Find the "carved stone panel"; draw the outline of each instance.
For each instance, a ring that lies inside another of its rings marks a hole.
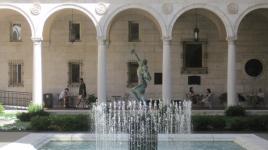
[[[41,11],[41,5],[38,3],[34,3],[30,9],[31,13],[34,15],[39,15]]]
[[[237,3],[231,2],[233,3],[229,3],[227,6],[228,13],[233,14],[237,14],[239,10],[239,7]]]
[[[95,12],[99,15],[104,15],[105,14],[107,10],[107,6],[103,3],[98,3],[95,9]]]
[[[172,3],[164,3],[162,6],[162,10],[164,14],[168,15],[172,13],[173,11],[173,7]]]

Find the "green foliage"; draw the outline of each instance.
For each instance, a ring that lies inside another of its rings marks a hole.
[[[32,118],[31,121],[31,126],[33,130],[40,131],[87,131],[90,129],[89,124],[89,119],[88,115],[52,115],[48,116],[37,116]]]
[[[0,126],[0,131],[24,131],[28,129],[29,129],[29,122],[22,122],[18,120],[16,121],[15,122],[11,124],[7,124],[3,126]]]
[[[256,116],[254,117],[249,117],[248,120],[248,126],[250,130],[255,131],[264,131],[266,130],[267,132],[268,128],[268,116]]]
[[[231,119],[230,118],[229,125],[229,129],[232,131],[245,131],[249,130],[248,122],[248,118],[246,117],[235,117]]]
[[[24,122],[32,120],[31,119],[31,117],[30,113],[28,113],[22,112],[24,113],[19,113],[18,112],[17,117],[19,120]]]
[[[32,129],[38,131],[46,131],[48,130],[51,123],[50,118],[47,116],[35,116],[31,118],[31,123],[30,121],[31,127]]]
[[[205,131],[209,130],[209,123],[210,121],[209,116],[193,116],[192,118],[192,122],[194,131]]]
[[[207,130],[219,131],[224,130],[226,126],[226,122],[224,117],[222,116],[193,116],[192,119],[193,127],[194,131],[209,131]]]
[[[245,110],[243,107],[239,106],[232,106],[228,107],[225,111],[225,115],[228,116],[245,116],[246,115]]]
[[[31,113],[38,112],[44,109],[41,107],[43,106],[35,104],[31,103],[30,103],[28,107],[28,112]]]
[[[7,113],[0,114],[0,120],[4,121],[5,122],[6,120],[6,123],[2,124],[0,124],[0,131],[20,131],[27,130],[29,126],[29,123],[25,122],[20,122],[22,121],[18,120],[15,113],[11,113],[5,112]]]
[[[32,120],[30,119],[36,116],[48,116],[49,114],[49,113],[44,111],[41,105],[39,105],[31,103],[28,107],[28,112],[19,113],[17,114],[17,118],[21,121],[26,122]]]
[[[97,98],[94,94],[90,94],[87,99],[87,104],[96,103]]]
[[[50,129],[58,131],[87,131],[89,127],[88,126],[89,119],[88,116],[84,115],[54,115],[50,117],[51,122]]]
[[[34,112],[30,112],[24,113],[26,112],[20,113],[17,114],[17,118],[21,121],[25,122],[30,121],[32,117],[39,116],[49,116],[49,113],[44,111],[45,110],[42,110]]]
[[[0,114],[4,113],[5,110],[1,102],[0,104]]]
[[[216,131],[214,130],[218,131],[221,131],[225,129],[226,125],[226,120],[224,116],[211,116],[210,124],[211,124],[213,130]]]
[[[235,117],[215,116],[192,116],[193,130],[196,131],[268,131],[268,116],[266,115],[263,115],[259,116],[249,116]]]

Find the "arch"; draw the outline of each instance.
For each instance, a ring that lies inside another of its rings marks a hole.
[[[40,22],[40,26],[38,28],[37,34],[39,37],[43,37],[43,31],[46,23],[49,19],[52,16],[57,12],[58,12],[65,9],[72,9],[77,10],[83,13],[87,16],[88,16],[91,21],[92,21],[94,25],[96,30],[97,36],[102,35],[97,21],[93,14],[89,11],[87,9],[75,4],[63,4],[58,6],[57,6],[48,11],[48,12],[45,16],[41,23]]]
[[[162,37],[163,36],[167,36],[167,32],[165,22],[159,13],[157,12],[152,8],[144,5],[138,4],[125,4],[113,9],[115,10],[107,15],[102,21],[103,29],[103,33],[104,37],[108,38],[110,27],[113,21],[117,15],[124,11],[134,9],[141,10],[147,13],[152,17],[155,22],[156,20],[157,25],[160,29]]]
[[[12,10],[18,13],[23,16],[26,20],[29,26],[30,26],[31,32],[31,36],[34,37],[35,37],[36,34],[33,22],[28,14],[25,12],[20,8],[12,5],[6,4],[0,4],[0,10],[5,9]]]
[[[235,22],[234,29],[234,31],[237,35],[238,33],[239,27],[242,21],[245,17],[247,15],[255,10],[259,9],[263,9],[268,8],[268,3],[263,3],[265,4],[259,4],[252,6],[248,7],[246,10],[241,13]]]
[[[178,10],[175,14],[175,15],[172,19],[168,29],[168,34],[172,35],[173,28],[176,22],[179,18],[181,16],[188,11],[195,9],[203,9],[208,11],[216,15],[223,24],[225,28],[225,30],[227,37],[231,37],[235,36],[234,32],[233,31],[232,25],[230,21],[226,15],[221,11],[217,8],[213,6],[211,6],[207,4],[199,3],[201,4],[190,4],[190,5],[185,7],[182,9]]]

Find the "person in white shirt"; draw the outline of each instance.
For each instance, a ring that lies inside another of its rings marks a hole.
[[[70,95],[69,91],[69,90],[70,89],[66,88],[60,93],[59,97],[59,101],[63,102],[64,108],[70,107],[69,106],[69,102],[68,104]]]

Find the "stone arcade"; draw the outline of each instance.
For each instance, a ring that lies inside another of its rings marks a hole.
[[[58,94],[67,85],[75,95],[77,91],[77,78],[83,77],[90,93],[95,93],[101,102],[112,96],[124,96],[135,83],[135,79],[131,79],[131,65],[135,65],[134,58],[129,54],[131,49],[136,49],[138,53],[147,58],[152,76],[152,81],[147,90],[147,97],[157,99],[163,99],[164,103],[169,103],[170,99],[183,99],[190,86],[194,87],[195,91],[203,94],[206,88],[210,88],[218,96],[227,91],[227,106],[237,105],[236,93],[250,94],[256,92],[260,87],[267,94],[268,75],[266,67],[267,63],[268,33],[268,4],[267,0],[206,0],[101,0],[57,0],[53,1],[47,0],[16,0],[2,0],[0,4],[0,65],[1,71],[0,90],[12,91],[31,92],[33,96],[33,103],[42,104],[42,98],[44,93]],[[199,28],[200,38],[198,42],[201,48],[199,62],[196,67],[191,67],[191,60],[188,60],[186,50],[187,44],[191,45],[193,41],[193,30],[195,26]],[[262,65],[258,70],[245,71],[245,64],[252,59]],[[192,77],[196,77],[198,82],[190,85],[188,80]]]

